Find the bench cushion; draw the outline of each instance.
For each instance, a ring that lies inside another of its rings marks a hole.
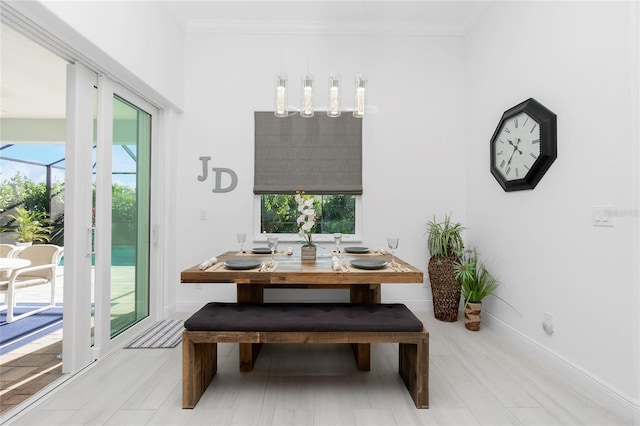
[[[207,304],[185,321],[184,325],[187,330],[194,331],[368,331],[377,332],[400,331],[423,331],[423,323],[403,304],[360,304],[338,303],[283,303],[245,304],[212,302]]]

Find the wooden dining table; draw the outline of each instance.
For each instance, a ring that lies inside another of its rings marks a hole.
[[[277,252],[274,258],[276,265],[274,269],[262,270],[261,266],[245,270],[237,270],[225,268],[225,262],[240,259],[256,259],[264,263],[271,261],[271,254],[255,254],[248,252],[230,251],[216,256],[217,262],[202,271],[197,264],[181,272],[181,284],[197,284],[237,283],[237,302],[263,302],[263,290],[269,288],[349,288],[351,303],[380,303],[381,296],[380,287],[382,283],[394,284],[401,283],[423,283],[424,277],[421,270],[397,257],[392,266],[390,254],[373,251],[366,253],[343,253],[338,257],[344,267],[339,270],[333,270],[332,253],[320,254],[315,261],[302,261],[299,253],[287,254],[283,252]],[[358,259],[379,259],[387,262],[386,266],[380,269],[360,269],[352,266],[350,262]]]
[[[216,262],[204,269],[200,269],[200,265],[195,265],[186,269],[181,272],[181,284],[209,284],[236,283],[237,303],[264,303],[264,289],[282,288],[327,289],[349,289],[350,303],[381,303],[381,285],[405,284],[410,283],[422,284],[424,280],[423,271],[396,256],[392,263],[391,254],[377,251],[371,251],[364,253],[348,253],[343,251],[339,256],[340,268],[334,269],[334,254],[328,249],[320,249],[316,260],[302,260],[299,251],[276,253],[272,261],[272,254],[255,254],[250,251],[243,252],[231,251],[216,256]],[[253,365],[259,350],[259,344],[240,344],[240,365]],[[365,259],[386,262],[385,266],[378,269],[362,269],[354,266],[351,262]],[[257,265],[250,269],[229,269],[224,263],[239,260],[255,260]],[[369,359],[370,349],[369,344],[358,344],[353,346],[356,357],[364,362]]]

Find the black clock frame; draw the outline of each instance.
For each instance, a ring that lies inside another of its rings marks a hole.
[[[500,121],[490,141],[490,168],[491,172],[503,189],[507,192],[521,190],[533,189],[539,182],[554,161],[557,157],[557,125],[556,114],[551,111],[534,99],[530,98],[504,112]],[[522,179],[512,180],[507,180],[501,173],[495,163],[495,147],[498,137],[500,131],[505,122],[521,112],[525,112],[535,120],[540,125],[540,154],[528,172]]]

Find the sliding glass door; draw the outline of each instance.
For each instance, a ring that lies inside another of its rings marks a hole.
[[[112,187],[111,250],[111,259],[110,336],[114,337],[149,315],[149,277],[150,211],[149,207],[150,193],[151,114],[115,94],[113,102]]]
[[[151,286],[150,260],[152,256],[150,236],[151,220],[151,184],[152,142],[157,109],[106,76],[98,76],[79,64],[69,65],[70,109],[75,116],[69,127],[70,143],[67,183],[74,193],[65,213],[74,221],[68,221],[70,235],[68,256],[69,272],[65,278],[65,338],[72,336],[65,348],[63,362],[65,371],[73,373],[95,360],[122,346],[149,325],[156,316],[154,298],[160,292]],[[71,298],[68,309],[66,302],[67,295]]]
[[[152,312],[150,277],[151,241],[151,158],[156,108],[103,75],[98,79],[96,160],[94,168],[95,182],[93,210],[95,214],[94,256],[95,274],[95,333],[94,356],[99,357],[119,347],[143,327],[150,325]]]

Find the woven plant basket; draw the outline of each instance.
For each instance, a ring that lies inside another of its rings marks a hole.
[[[480,329],[481,321],[481,313],[482,303],[476,303],[468,302],[465,307],[464,312],[465,327],[469,330],[473,331],[477,331]]]
[[[435,318],[441,321],[448,322],[453,322],[457,321],[461,294],[461,285],[459,281],[455,279],[454,265],[455,257],[451,256],[446,258],[442,257],[438,258],[434,256],[429,261],[428,267],[429,279],[431,284],[434,314]]]

